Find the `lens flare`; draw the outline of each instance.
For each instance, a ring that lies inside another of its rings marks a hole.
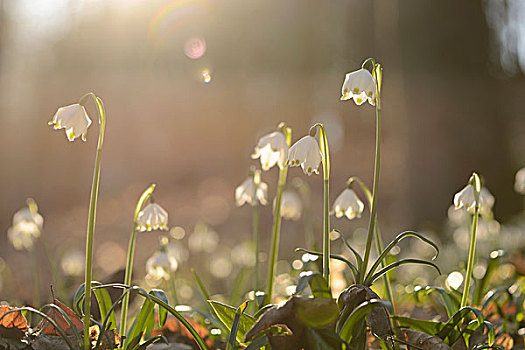
[[[162,42],[161,37],[180,28],[190,21],[192,17],[208,12],[208,2],[204,0],[175,0],[162,7],[153,17],[150,22],[148,32],[148,38],[154,42]]]
[[[197,59],[201,57],[205,54],[207,48],[206,43],[206,41],[202,38],[194,37],[196,38],[191,38],[187,40],[184,46],[184,52],[187,57],[191,59]]]
[[[202,76],[204,83],[208,84],[209,83],[212,81],[212,77],[210,71],[207,69],[206,69],[202,71]]]

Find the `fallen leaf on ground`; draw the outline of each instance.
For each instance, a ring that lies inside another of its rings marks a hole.
[[[54,308],[50,307],[46,312],[47,315],[56,322],[59,327],[68,335],[73,335],[74,331],[69,323],[60,312],[60,311]],[[62,309],[72,322],[74,326],[78,332],[82,332],[84,327],[82,319],[70,308],[58,300],[56,298],[53,303],[55,305]],[[37,328],[40,329],[41,334],[50,335],[60,335],[53,325],[45,319],[43,319]]]
[[[0,336],[7,338],[20,339],[24,336],[28,328],[27,321],[23,315],[21,311],[15,311],[5,315],[8,311],[16,309],[8,306],[0,306],[0,318],[2,318],[0,321]]]

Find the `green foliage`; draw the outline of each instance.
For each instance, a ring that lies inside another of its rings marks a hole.
[[[238,309],[228,305],[215,301],[209,300],[208,302],[209,304],[225,327],[228,329],[229,333],[232,333],[234,322]],[[251,316],[242,312],[239,317],[236,334],[235,338],[239,343],[244,344],[243,342],[246,334],[250,328],[254,325],[255,319]]]
[[[382,305],[386,307],[390,307],[390,303],[379,299],[373,299],[364,302],[357,306],[344,321],[338,332],[341,339],[349,343],[359,343],[358,348],[362,347],[362,342],[366,340],[366,317],[373,309],[379,305]],[[365,336],[362,336],[364,332]]]
[[[248,303],[248,301],[244,301],[237,309],[232,323],[230,334],[229,336],[227,350],[231,350],[235,349],[236,341],[236,339],[238,332],[241,317],[245,310]]]

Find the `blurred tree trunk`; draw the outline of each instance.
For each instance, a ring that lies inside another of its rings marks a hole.
[[[489,75],[489,32],[481,3],[474,1],[433,1],[409,0],[399,2],[402,63],[405,74],[408,134],[408,155],[406,164],[402,164],[409,185],[407,189],[411,210],[411,223],[418,226],[427,222],[440,223],[446,210],[452,203],[453,195],[466,184],[472,171],[477,171],[485,178],[487,186],[496,197],[512,197],[512,182],[514,171],[509,151],[510,143],[507,138],[509,118],[499,107],[507,103],[507,98],[501,90],[501,82]],[[515,203],[496,201],[496,215],[507,216],[517,209]]]

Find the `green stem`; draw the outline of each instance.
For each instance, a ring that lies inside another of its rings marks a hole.
[[[469,291],[471,276],[474,263],[475,253],[476,236],[478,220],[479,212],[479,206],[477,203],[475,207],[475,212],[472,221],[472,228],[470,245],[469,250],[469,254],[466,275],[465,279],[464,288],[461,301],[461,308],[467,306]]]
[[[319,136],[320,148],[322,155],[324,190],[324,205],[323,240],[323,277],[327,282],[330,288],[330,269],[329,265],[330,261],[330,226],[329,193],[330,160],[328,142],[326,132],[323,123],[317,123],[310,129],[311,133],[313,128],[318,127],[319,129]]]
[[[376,222],[377,204],[377,195],[379,179],[380,165],[381,134],[380,104],[379,96],[377,96],[376,101],[376,147],[375,156],[374,177],[372,197],[372,201],[370,217],[369,224],[368,233],[364,257],[360,272],[360,279],[359,283],[362,284],[364,281],[365,273],[367,268],[368,262],[370,255],[371,246]]]
[[[35,251],[34,249],[30,251],[32,261],[33,269],[33,304],[35,308],[39,308],[41,303],[40,298],[40,289],[39,264],[36,249]]]
[[[143,207],[143,206],[146,201],[152,194],[155,188],[155,184],[151,184],[142,194],[137,203],[134,214],[133,225],[132,232],[130,238],[127,255],[127,262],[126,266],[124,284],[128,286],[131,285],[133,265],[135,245],[136,235],[136,230],[138,226],[138,221],[137,223],[138,216]],[[126,328],[128,306],[129,304],[129,293],[124,296],[122,303],[121,317],[120,328],[120,334],[125,334]]]
[[[278,255],[278,251],[280,238],[281,216],[281,208],[282,196],[286,183],[288,166],[281,169],[279,169],[279,174],[277,192],[275,201],[274,218],[272,229],[272,234],[270,252],[268,274],[265,299],[263,305],[271,304],[273,288],[275,273],[276,263]],[[291,129],[285,127],[283,131],[284,131],[287,144],[290,147],[292,135]]]
[[[353,182],[357,182],[363,191],[367,199],[369,207],[372,207],[373,198],[371,193],[369,189],[362,180],[357,177],[351,177],[348,181],[349,186]],[[383,241],[380,229],[376,217],[375,228],[375,244],[378,256],[380,256],[384,249],[383,245]],[[383,277],[387,298],[392,304],[394,311],[395,309],[392,286],[388,272]],[[387,265],[383,259],[381,262],[381,267],[383,268]]]
[[[329,289],[330,287],[330,265],[329,267],[330,259],[330,240],[329,236],[330,232],[329,211],[329,179],[325,177],[324,182],[324,215],[323,238],[323,277],[327,282]]]
[[[171,270],[171,267],[168,272],[169,274],[169,283],[171,298],[172,299],[171,301],[174,306],[178,305],[178,299],[176,291],[175,278],[174,271]]]
[[[93,94],[89,94],[95,101],[100,119],[100,123],[99,136],[95,161],[95,165],[91,191],[87,229],[86,245],[85,284],[86,291],[84,303],[84,316],[83,320],[84,324],[84,350],[90,350],[90,345],[89,331],[90,323],[91,293],[92,269],[93,241],[94,239],[94,228],[96,217],[96,211],[100,174],[101,158],[100,158],[102,149],[105,127],[105,112],[102,100]]]
[[[254,286],[254,290],[256,293],[259,289],[259,261],[258,257],[259,251],[259,207],[257,201],[253,208],[253,230],[254,252],[254,256],[255,260],[254,265],[254,281],[253,279]]]

